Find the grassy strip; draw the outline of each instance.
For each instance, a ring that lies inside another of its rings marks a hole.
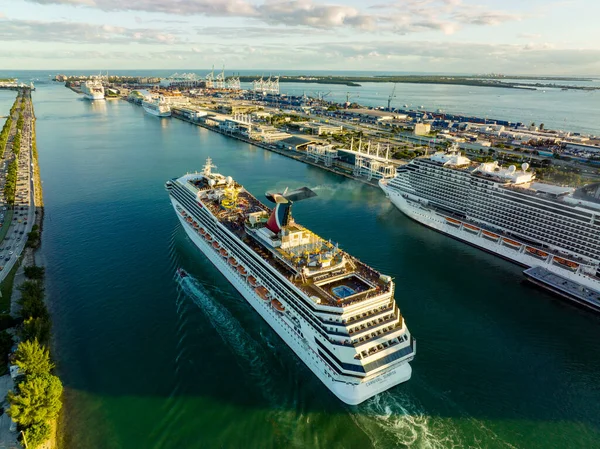
[[[10,307],[11,299],[13,288],[15,275],[20,265],[22,258],[21,256],[16,262],[11,270],[6,277],[0,284],[0,291],[1,295],[0,302],[0,313],[10,313]]]
[[[0,245],[3,244],[3,241],[7,234],[13,219],[14,211],[11,209],[7,209],[9,210],[4,211],[5,216],[4,223],[0,229]]]

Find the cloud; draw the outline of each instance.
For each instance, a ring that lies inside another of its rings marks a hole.
[[[521,33],[516,36],[519,38],[532,40],[539,39],[542,37],[541,34],[535,33]]]
[[[181,42],[180,38],[171,33],[153,29],[143,28],[136,28],[132,29],[108,25],[100,25],[62,21],[48,22],[7,19],[0,19],[0,41],[22,41],[76,43],[96,43],[125,44],[133,42],[147,44],[172,44]]]
[[[464,25],[474,25],[489,26],[520,19],[519,15],[506,12],[489,10],[481,6],[464,5],[461,0],[404,0],[393,3],[377,4],[361,9],[357,7],[339,4],[324,3],[313,0],[265,0],[253,2],[249,0],[138,0],[127,2],[120,0],[26,0],[40,4],[62,4],[92,7],[106,11],[142,11],[186,16],[195,15],[235,18],[257,21],[271,25],[329,30],[342,28],[372,32],[397,32],[401,34],[430,30],[438,30],[450,35]]]
[[[269,44],[231,42],[197,43],[193,45],[175,45],[168,48],[154,47],[150,50],[140,48],[130,51],[93,51],[63,50],[49,51],[41,45],[34,50],[11,50],[6,46],[0,49],[0,57],[16,66],[39,66],[76,65],[81,68],[95,68],[99,59],[105,61],[105,68],[162,68],[174,70],[183,66],[190,68],[221,64],[225,54],[227,67],[243,69],[256,69],[257,75],[265,72],[265,67],[273,68],[268,73],[277,74],[277,68],[302,67],[306,70],[335,70],[342,66],[348,70],[360,70],[367,66],[373,70],[397,71],[399,67],[407,71],[432,72],[481,73],[552,74],[575,75],[600,73],[600,50],[582,50],[553,47],[547,44],[506,45],[460,42],[413,41],[394,42],[389,40],[366,41],[362,40],[340,43],[324,41],[298,44],[273,42]],[[199,71],[200,76],[206,71]]]

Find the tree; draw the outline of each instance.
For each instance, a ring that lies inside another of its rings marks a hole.
[[[23,426],[28,426],[41,423],[56,418],[62,406],[61,398],[63,387],[58,377],[50,374],[42,374],[28,377],[27,379],[18,385],[18,393],[10,391],[7,396],[10,406],[8,413],[14,421]]]
[[[26,441],[28,449],[35,449],[39,447],[50,438],[50,433],[51,431],[49,423],[43,422],[41,423],[35,424],[30,427],[26,428],[23,432],[24,436],[24,440]]]
[[[21,334],[23,340],[37,340],[42,346],[48,346],[50,340],[51,324],[49,317],[31,317],[23,322],[23,326]]]
[[[28,266],[24,267],[24,273],[27,278],[32,279],[40,280],[44,277],[45,271],[44,267],[43,267],[32,265],[33,266]]]
[[[51,361],[48,349],[39,344],[38,340],[34,339],[33,341],[25,341],[20,343],[15,354],[15,363],[25,375],[38,375],[47,374],[55,367]]]

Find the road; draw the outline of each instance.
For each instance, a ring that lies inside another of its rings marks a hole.
[[[24,122],[21,137],[21,148],[18,158],[18,170],[13,219],[10,223],[3,223],[3,226],[9,226],[6,236],[0,243],[0,282],[6,277],[24,250],[28,234],[33,226],[35,217],[34,184],[32,161],[33,157],[32,152],[33,108],[29,92],[25,93],[26,103],[23,114]],[[6,211],[9,207],[4,196],[4,188],[8,167],[14,156],[11,142],[11,150],[7,147],[2,163],[0,173],[0,215],[3,220]],[[13,119],[15,127],[19,109],[18,107]]]

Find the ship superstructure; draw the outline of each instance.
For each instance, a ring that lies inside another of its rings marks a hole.
[[[85,98],[91,100],[100,100],[105,99],[105,95],[104,88],[102,82],[99,78],[94,78],[87,81],[81,85],[81,90]]]
[[[160,96],[155,98],[144,100],[142,103],[143,109],[148,113],[160,117],[171,117],[171,107],[164,97]]]
[[[267,193],[267,198],[275,204],[272,211],[231,178],[213,172],[210,158],[203,171],[167,181],[166,185],[173,206],[188,236],[313,372],[340,400],[355,405],[410,378],[411,370],[409,363],[415,355],[416,345],[394,300],[394,282],[390,277],[381,274],[294,221],[291,215],[292,203],[315,196],[314,192],[306,188],[278,193]]]
[[[379,181],[380,186],[399,209],[414,220],[473,245],[527,267],[542,266],[547,269],[593,290],[600,291],[600,185],[577,189],[536,182],[535,173],[529,169],[529,165],[502,167],[496,162],[475,164],[454,148],[425,158],[418,158],[399,168],[395,178]]]

